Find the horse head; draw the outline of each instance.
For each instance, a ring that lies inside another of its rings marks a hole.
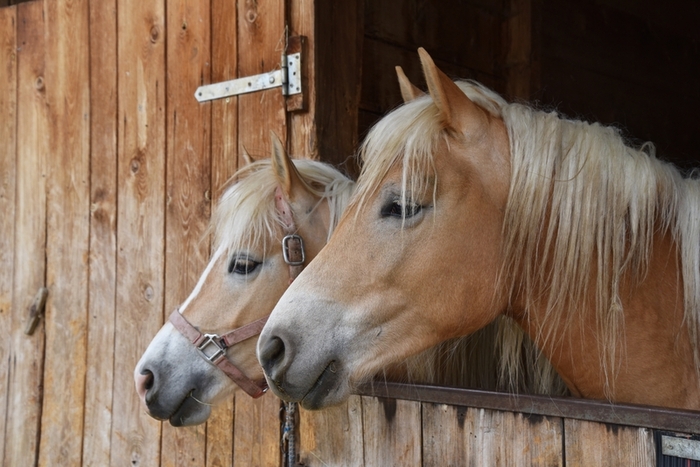
[[[256,336],[278,299],[298,273],[324,246],[355,184],[327,164],[306,160],[291,161],[279,140],[272,134],[272,158],[250,163],[238,171],[216,207],[211,225],[214,239],[212,256],[194,289],[152,340],[134,370],[136,389],[147,412],[156,419],[169,420],[173,426],[200,424],[209,417],[211,406],[239,385],[253,397],[261,396],[267,387],[255,354]]]
[[[306,408],[319,408],[345,400],[355,384],[375,373],[379,368],[433,346],[449,338],[467,335],[485,326],[508,307],[506,301],[495,293],[501,261],[499,240],[503,224],[503,214],[509,187],[510,165],[508,138],[494,101],[498,97],[479,87],[469,95],[438,69],[424,50],[420,54],[430,93],[423,95],[398,72],[405,103],[374,126],[361,148],[364,164],[355,196],[329,244],[284,295],[270,317],[258,345],[259,358],[273,390],[285,399],[299,401]]]

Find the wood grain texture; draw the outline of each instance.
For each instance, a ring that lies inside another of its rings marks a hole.
[[[34,465],[38,463],[39,435],[41,428],[41,415],[44,354],[44,326],[41,322],[32,336],[24,335],[24,329],[28,308],[39,288],[45,285],[46,205],[46,183],[49,146],[49,124],[45,90],[44,18],[42,1],[17,5],[17,133],[15,233],[13,272],[13,300],[11,310],[12,329],[9,339],[11,343],[10,370],[6,416],[4,465]]]
[[[299,441],[298,450],[299,462],[306,467],[336,465],[341,465],[349,467],[365,465],[364,458],[364,436],[374,436],[363,433],[362,400],[361,396],[351,396],[347,402],[337,406],[318,411],[299,410]]]
[[[45,2],[46,66],[46,93],[49,110],[50,175],[47,180],[47,285],[49,292],[45,316],[46,348],[44,379],[44,400],[42,412],[42,430],[39,465],[78,465],[81,461],[87,351],[87,264],[89,244],[90,174],[90,117],[88,4],[86,0],[78,1],[59,1]]]
[[[167,3],[166,43],[167,47],[167,117],[167,154],[165,231],[166,235],[165,282],[165,321],[171,310],[179,306],[187,297],[207,264],[210,244],[202,239],[211,213],[208,195],[211,188],[210,143],[210,107],[200,105],[193,96],[193,92],[204,81],[208,81],[210,72],[210,11],[208,2],[191,2],[184,0],[174,0]],[[163,423],[161,465],[205,466],[206,438],[205,425],[180,428]]]
[[[319,160],[318,147],[318,142],[315,136],[317,122],[316,117],[317,85],[315,81],[317,66],[317,48],[321,46],[318,42],[319,37],[315,25],[318,1],[310,0],[287,0],[288,15],[287,20],[290,30],[290,35],[304,36],[305,40],[302,49],[302,69],[303,101],[306,107],[303,111],[292,112],[287,115],[289,127],[288,135],[288,152],[294,158],[309,158]]]
[[[13,268],[15,245],[15,223],[17,131],[17,25],[16,7],[0,8],[0,70],[0,217],[3,221],[0,225],[0,264],[5,265],[0,271],[0,335],[10,336],[12,328],[12,316]],[[0,345],[0,405],[7,413],[11,355],[11,339],[2,339]],[[0,417],[0,440],[5,438],[7,417]],[[0,460],[4,458],[5,443],[0,441]]]
[[[116,326],[113,413],[120,415],[112,421],[112,465],[157,466],[160,462],[160,445],[161,424],[143,413],[133,383],[133,370],[142,353],[163,322],[165,193],[165,8],[163,0],[131,0],[120,3],[118,10],[118,101],[119,105],[117,230],[117,321]]]
[[[211,187],[208,194],[212,209],[219,199],[225,184],[234,173],[238,166],[238,121],[237,96],[224,99],[216,100],[204,105],[211,108]],[[214,83],[236,78],[237,68],[237,10],[236,3],[228,0],[211,0],[211,73],[210,82]],[[234,437],[233,433],[234,419],[234,396],[230,395],[219,407],[214,409],[207,423],[206,438],[206,454],[207,466],[228,467],[233,466]],[[240,397],[248,397],[244,393]]]
[[[358,141],[358,105],[360,101],[361,75],[363,71],[362,59],[364,16],[363,6],[372,3],[352,0],[341,2],[316,2],[314,23],[316,32],[311,47],[314,63],[311,71],[310,88],[308,95],[310,112],[316,127],[309,129],[307,150],[312,157],[331,163],[354,175],[358,173],[356,162],[352,157],[355,153]],[[292,115],[292,125],[302,125],[307,117]],[[305,134],[295,126],[291,129],[293,134]],[[299,143],[295,142],[293,148],[303,150]]]
[[[263,73],[279,69],[281,55],[284,50],[285,30],[285,5],[283,0],[277,0],[266,2],[259,2],[252,0],[239,0],[238,5],[237,21],[238,53],[238,77]],[[278,87],[267,90],[238,96],[238,118],[239,154],[243,146],[255,157],[270,157],[270,130],[274,131],[286,143],[286,115],[284,98]]]
[[[538,417],[530,417],[517,413],[423,403],[423,466],[487,465],[492,466],[563,466],[562,443],[562,422],[560,418]]]
[[[285,1],[258,2],[251,0],[240,0],[237,4],[237,76],[242,77],[271,71],[279,68],[281,55],[284,49],[285,25]],[[235,401],[234,444],[234,465],[278,466],[282,462],[279,444],[281,429],[280,414],[281,402],[270,393],[257,400],[238,394]],[[271,145],[269,131],[273,131],[286,142],[286,115],[284,98],[279,88],[238,96],[238,155],[244,147],[256,158],[269,157]]]
[[[656,465],[656,455],[652,429],[629,427],[570,419],[566,419],[564,424],[566,457],[567,465],[580,467],[610,465],[651,466]]]
[[[90,143],[91,147],[90,196],[90,252],[89,257],[87,339],[87,369],[85,393],[85,423],[83,435],[82,463],[87,466],[109,465],[111,453],[111,427],[113,419],[112,406],[114,378],[114,344],[115,340],[117,271],[116,266],[117,170],[117,92],[117,35],[116,0],[91,0],[89,5],[90,17]]]
[[[216,100],[204,105],[211,105],[211,135],[212,185],[211,199],[212,203],[218,202],[224,185],[235,172],[239,165],[238,160],[238,97],[233,97]],[[237,9],[236,3],[229,0],[211,0],[212,17],[211,28],[211,82],[215,83],[238,78],[238,46],[236,30],[238,26]]]
[[[233,426],[234,440],[234,465],[269,467],[282,466],[281,459],[280,439],[281,431],[281,401],[271,393],[257,399],[252,399],[239,390],[235,398],[235,421]]]
[[[532,0],[508,0],[506,5],[507,11],[502,26],[501,46],[502,70],[505,80],[505,87],[504,94],[508,99],[526,101],[530,99],[532,82],[532,66],[533,44],[532,34],[533,23]]]
[[[420,465],[422,460],[422,419],[420,402],[409,401],[376,397],[362,397],[362,411],[364,439],[364,465],[369,466],[383,466]]]
[[[234,418],[235,414],[234,407],[234,397],[230,396],[222,401],[217,406],[213,408],[206,427],[206,467],[229,467],[233,466],[233,444]],[[248,396],[242,394],[241,397]]]

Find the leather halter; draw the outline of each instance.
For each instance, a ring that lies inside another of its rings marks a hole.
[[[226,350],[230,347],[260,333],[269,315],[220,336],[216,334],[203,334],[186,320],[176,308],[171,314],[169,320],[177,330],[195,346],[203,358],[218,367],[235,383],[253,398],[257,398],[261,396],[267,391],[268,387],[265,379],[257,382],[250,379],[227,358]]]
[[[249,378],[227,358],[226,353],[228,348],[260,333],[270,315],[264,317],[222,335],[202,333],[184,318],[179,309],[175,309],[170,315],[169,320],[177,330],[195,346],[203,358],[219,368],[235,383],[253,398],[259,398],[269,389],[266,380],[256,382]],[[285,235],[282,241],[283,256],[284,260],[289,266],[290,275],[289,284],[293,281],[303,269],[305,260],[304,246],[302,237],[297,234],[291,208],[283,195],[282,190],[278,187],[275,193],[275,201],[277,209],[284,224]]]

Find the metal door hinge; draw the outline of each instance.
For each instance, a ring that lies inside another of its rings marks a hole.
[[[207,85],[200,86],[194,94],[198,102],[204,102],[277,87],[281,87],[283,95],[287,97],[287,110],[299,110],[303,109],[302,60],[302,52],[305,41],[305,36],[292,36],[287,39],[287,47],[281,58],[280,69],[260,74]],[[294,96],[294,102],[289,102],[290,96]]]

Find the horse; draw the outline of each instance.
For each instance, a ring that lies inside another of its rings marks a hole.
[[[406,88],[415,97],[386,115],[370,131],[359,149],[363,164],[355,193],[330,242],[277,302],[258,340],[257,353],[271,388],[281,399],[298,402],[307,409],[320,409],[340,402],[379,368],[449,339],[471,334],[501,316],[511,316],[551,362],[574,397],[700,410],[700,351],[700,182],[657,158],[652,144],[632,148],[617,128],[571,119],[519,103],[509,103],[496,93],[474,81],[453,81],[437,68],[424,48],[418,50],[429,93],[423,95]]]
[[[205,422],[215,404],[238,386],[254,398],[266,393],[267,386],[255,355],[255,339],[272,308],[292,280],[326,243],[349,199],[355,183],[330,165],[312,160],[290,160],[277,136],[272,134],[272,158],[255,161],[251,160],[233,176],[214,211],[209,231],[213,236],[214,251],[203,273],[189,296],[172,314],[148,346],[134,370],[136,391],[148,414],[157,419],[168,420],[174,426],[192,425]]]
[[[266,392],[267,386],[255,355],[255,338],[277,300],[305,265],[309,263],[328,240],[356,184],[328,164],[310,160],[291,160],[278,138],[272,133],[272,158],[254,162],[246,157],[247,164],[233,176],[216,207],[208,232],[214,236],[214,253],[191,294],[170,317],[149,345],[134,370],[135,386],[143,406],[152,417],[170,422],[174,426],[200,424],[208,419],[212,406],[238,387],[252,397],[260,397]],[[460,339],[428,350],[417,356],[381,369],[380,374],[384,379],[490,389],[513,386],[522,392],[560,394],[563,387],[548,363],[531,353],[531,344],[526,341],[519,345],[524,357],[517,382],[500,379],[499,347],[503,345],[497,336],[513,324],[505,321],[486,329],[472,339]],[[542,375],[545,384],[536,383],[533,375]]]

